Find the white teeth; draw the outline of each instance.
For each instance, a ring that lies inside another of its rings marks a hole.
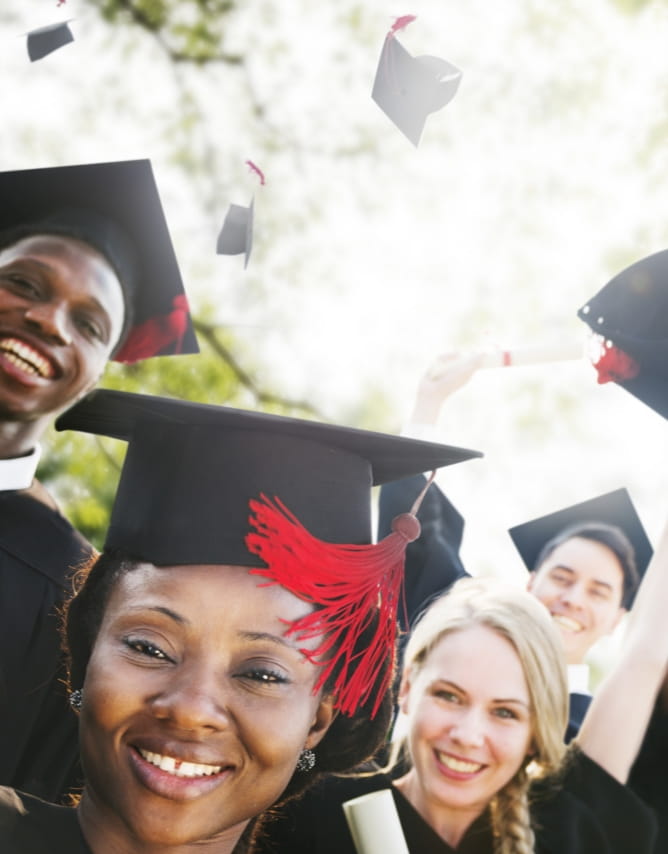
[[[438,757],[440,762],[451,770],[461,773],[474,773],[480,770],[483,766],[480,764],[457,759],[448,755],[439,752]]]
[[[570,618],[563,615],[552,614],[553,621],[568,631],[576,633],[582,631],[584,627],[578,622]]]
[[[0,341],[0,350],[2,350],[8,360],[23,370],[46,378],[52,376],[52,368],[49,362],[35,350],[17,339],[11,338]]]
[[[139,749],[139,752],[144,759],[153,765],[176,776],[183,777],[195,777],[208,776],[219,773],[222,769],[222,766],[217,766],[181,761],[172,757],[162,755]]]

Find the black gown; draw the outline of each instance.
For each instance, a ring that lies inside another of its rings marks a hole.
[[[576,752],[559,788],[551,789],[537,783],[532,792],[532,814],[536,831],[536,854],[651,854],[657,827],[651,811],[628,787],[623,786],[580,752]],[[329,778],[309,791],[301,798],[274,812],[259,831],[252,854],[355,854],[355,849],[341,805],[346,800],[380,789],[391,788],[391,781],[384,773],[365,778]],[[392,789],[393,795],[410,854],[493,854],[493,839],[486,817],[482,816],[473,823],[457,847],[453,849],[431,828],[396,789]]]
[[[0,784],[27,791],[47,800],[55,800],[77,782],[77,720],[68,703],[64,686],[57,611],[68,590],[68,577],[72,568],[88,558],[92,548],[59,513],[25,491],[0,491],[0,739]]]
[[[75,809],[47,803],[31,796],[20,793],[8,788],[0,787],[0,850],[5,854],[91,854],[80,830]]]

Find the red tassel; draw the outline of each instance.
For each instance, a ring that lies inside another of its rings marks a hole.
[[[379,683],[378,677],[389,650],[394,657],[397,611],[402,586],[406,544],[420,535],[419,521],[413,516],[404,513],[393,521],[393,532],[376,545],[330,544],[313,537],[277,497],[273,502],[263,495],[260,500],[252,500],[250,521],[255,531],[247,535],[246,543],[250,552],[262,558],[268,568],[251,570],[317,607],[310,614],[290,624],[288,634],[296,633],[300,639],[323,637],[316,651],[302,650],[309,659],[323,666],[315,690],[322,688],[334,671],[340,667],[334,686],[337,708],[349,715],[368,701],[375,688],[376,694],[371,716],[375,716],[384,694],[389,688],[393,667],[388,668]],[[366,649],[355,651],[358,639],[369,626],[377,610],[379,617],[373,636]]]
[[[598,375],[597,381],[600,385],[609,382],[618,382],[636,377],[640,371],[640,366],[632,357],[612,344],[602,341],[601,348],[601,356],[593,363]]]
[[[174,297],[172,311],[167,315],[152,317],[141,324],[131,329],[125,342],[113,359],[118,362],[131,363],[157,355],[174,342],[176,342],[174,353],[181,353],[183,339],[188,327],[189,308],[185,294],[180,294]]]

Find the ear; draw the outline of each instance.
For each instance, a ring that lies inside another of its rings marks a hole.
[[[533,571],[529,573],[526,585],[526,590],[530,592],[531,592],[534,584],[536,572],[534,571]]]
[[[398,706],[401,712],[408,715],[410,689],[411,687],[411,674],[409,669],[407,669],[403,672],[400,684],[397,701]]]
[[[305,742],[304,746],[308,748],[313,748],[319,743],[336,717],[339,711],[334,708],[334,699],[332,695],[326,695],[321,698],[315,713],[308,736]]]

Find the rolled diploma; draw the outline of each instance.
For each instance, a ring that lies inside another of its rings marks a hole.
[[[403,831],[390,788],[361,796],[343,803],[343,809],[358,854],[409,854]]]
[[[533,365],[545,362],[574,360],[581,359],[584,354],[584,346],[582,342],[572,341],[557,342],[497,350],[484,355],[480,367],[487,368]]]

